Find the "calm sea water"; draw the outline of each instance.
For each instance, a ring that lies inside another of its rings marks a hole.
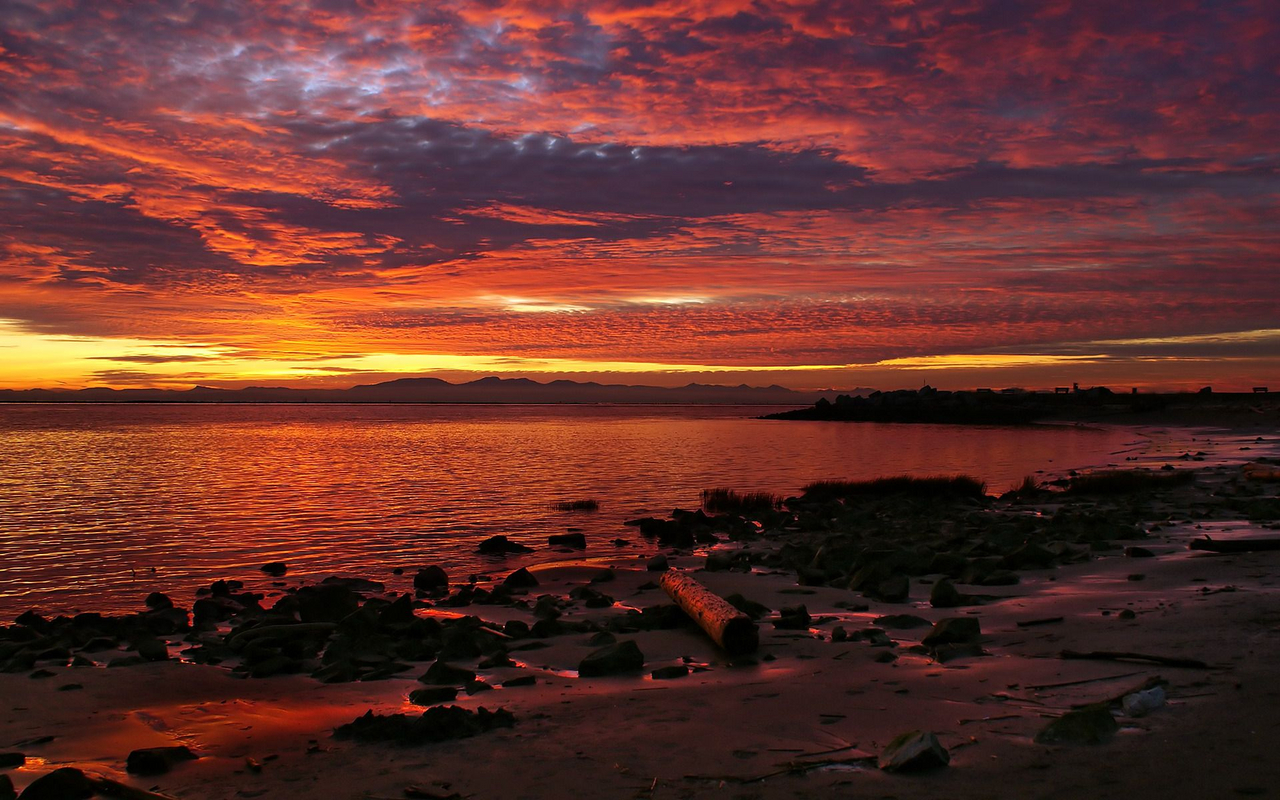
[[[1016,428],[763,421],[752,418],[773,409],[730,407],[544,406],[384,406],[0,405],[0,619],[32,607],[48,612],[137,609],[144,594],[158,588],[187,603],[195,586],[224,576],[266,586],[256,567],[269,560],[288,561],[291,579],[341,573],[385,580],[391,588],[406,588],[416,567],[439,562],[454,576],[505,572],[517,565],[566,557],[545,545],[546,535],[580,527],[589,537],[588,555],[615,554],[614,537],[631,539],[637,552],[644,544],[622,521],[641,514],[667,515],[673,507],[696,508],[702,488],[719,486],[793,494],[814,479],[967,472],[987,481],[991,491],[1003,491],[1028,474],[1115,462],[1145,445],[1133,431],[1071,427]],[[533,555],[497,561],[473,554],[477,541],[499,532],[539,548]],[[551,511],[552,502],[581,498],[599,500],[598,513]]]

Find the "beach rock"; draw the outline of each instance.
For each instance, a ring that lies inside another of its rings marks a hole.
[[[603,647],[589,654],[580,662],[578,670],[581,677],[596,677],[637,671],[643,668],[644,656],[634,640],[625,640],[614,644]]]
[[[930,621],[921,617],[909,614],[896,614],[879,617],[873,620],[873,624],[882,627],[892,629],[911,629],[929,626],[931,625]]]
[[[1125,715],[1131,717],[1141,717],[1165,705],[1167,697],[1163,686],[1157,685],[1145,690],[1134,692],[1124,696],[1121,701],[1121,707]]]
[[[1035,736],[1035,742],[1042,744],[1077,744],[1096,745],[1109,741],[1119,729],[1119,725],[1111,713],[1107,703],[1099,703],[1068,712],[1051,722]]]
[[[922,640],[922,645],[933,646],[945,644],[974,642],[981,637],[981,633],[979,620],[974,617],[952,617],[943,619],[935,623],[932,629]]]
[[[167,647],[165,642],[161,640],[152,638],[142,640],[137,643],[135,648],[141,658],[147,661],[154,662],[168,660],[169,656]]]
[[[524,553],[533,552],[532,548],[510,540],[504,535],[496,535],[485,540],[478,545],[477,552],[489,555],[501,555],[515,553]]]
[[[720,572],[732,570],[733,565],[733,560],[727,553],[708,553],[704,566],[704,570],[710,572]]]
[[[888,744],[878,759],[879,769],[891,772],[914,772],[940,768],[949,765],[950,755],[932,732],[910,731],[897,736]]]
[[[152,592],[146,596],[144,603],[148,609],[154,610],[169,609],[175,607],[173,602],[166,594],[159,592]]]
[[[338,622],[358,609],[359,599],[356,593],[346,586],[336,584],[322,585],[299,588],[295,596],[298,603],[300,621],[305,623],[318,622]]]
[[[352,722],[338,727],[334,733],[335,738],[354,740],[360,742],[388,742],[404,745],[425,744],[470,737],[497,728],[514,726],[515,718],[508,710],[501,709],[491,712],[482,706],[473,712],[457,706],[435,706],[428,709],[419,717],[410,717],[403,714],[375,715],[371,710]]]
[[[1124,550],[1124,556],[1131,558],[1151,558],[1155,556],[1154,552],[1146,548],[1138,546],[1127,546]]]
[[[503,627],[503,632],[508,636],[514,639],[524,638],[530,634],[530,628],[528,624],[522,620],[514,619],[506,622]]]
[[[589,579],[589,583],[593,584],[611,582],[616,579],[616,574],[612,568],[601,568],[592,572]]]
[[[652,671],[650,676],[655,680],[666,680],[679,678],[687,676],[690,673],[688,667],[684,665],[675,665],[658,668]]]
[[[415,576],[413,582],[414,588],[419,591],[428,592],[439,590],[447,590],[449,583],[447,572],[441,567],[437,565],[430,565],[419,570]]]
[[[16,800],[17,796],[17,792],[11,780],[8,775],[0,775],[0,800]]]
[[[960,606],[963,602],[963,597],[950,580],[946,578],[941,578],[933,585],[930,595],[930,605],[935,608],[951,608]]]
[[[571,532],[563,534],[553,534],[548,536],[548,544],[555,546],[564,546],[579,549],[585,549],[587,545],[585,534],[578,532]]]
[[[1136,618],[1136,613],[1131,609],[1124,609],[1118,613],[1118,618],[1122,620],[1131,620]]]
[[[287,563],[280,561],[266,562],[260,567],[260,571],[272,577],[280,577],[285,575],[288,570]]]
[[[470,682],[464,687],[465,690],[468,695],[473,695],[484,691],[488,691],[494,689],[491,685],[482,680],[477,679]]]
[[[894,603],[903,603],[909,599],[910,587],[910,580],[905,574],[898,574],[890,577],[877,583],[874,593],[875,597],[885,602]]]
[[[532,588],[539,585],[538,579],[526,568],[522,567],[508,575],[502,582],[502,586],[512,590],[516,590]]]
[[[807,630],[812,619],[805,605],[801,605],[794,607],[785,607],[781,609],[779,618],[773,621],[775,628],[793,630]]]
[[[832,629],[831,638],[832,643],[851,640],[849,634],[846,628],[842,626],[836,626]]]
[[[570,591],[570,598],[581,601],[588,608],[604,608],[611,607],[615,602],[614,598],[588,586],[579,586]]]
[[[126,771],[131,774],[149,776],[167,773],[176,764],[190,760],[196,760],[197,756],[188,748],[184,746],[159,747],[145,748],[132,751],[127,758],[126,765]]]
[[[758,620],[766,616],[771,612],[770,608],[762,604],[746,598],[742,594],[736,593],[724,598],[731,605],[748,616],[753,620]]]
[[[24,753],[17,752],[0,753],[0,768],[6,769],[16,767],[22,767],[25,763],[26,758]]]
[[[357,593],[381,593],[385,591],[385,585],[378,581],[357,577],[328,576],[321,582],[320,586],[340,586]]]
[[[931,655],[937,663],[946,663],[962,658],[981,657],[989,654],[976,641],[966,643],[954,643],[942,644],[932,648]]]
[[[529,674],[509,678],[501,683],[502,688],[512,688],[536,685],[537,679],[535,675]]]
[[[653,572],[665,572],[669,567],[668,557],[665,554],[659,553],[647,560],[646,567],[647,570]]]
[[[424,684],[445,685],[462,685],[475,680],[475,673],[467,669],[451,665],[441,660],[436,660],[418,680]]]
[[[458,689],[453,686],[435,686],[413,690],[408,695],[409,702],[415,705],[424,706],[430,706],[445,702],[451,702],[457,697]]]
[[[19,800],[84,800],[94,795],[94,786],[88,777],[79,769],[64,767],[37,778],[19,795]]]

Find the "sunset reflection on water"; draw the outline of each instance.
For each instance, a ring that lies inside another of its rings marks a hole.
[[[1114,461],[1143,444],[1132,431],[1068,427],[1007,428],[760,421],[751,418],[771,408],[554,406],[26,406],[0,406],[0,555],[5,565],[0,591],[0,617],[37,607],[45,611],[137,609],[144,594],[156,588],[186,599],[197,584],[228,576],[262,582],[258,566],[271,559],[288,561],[291,579],[340,573],[385,580],[392,589],[409,586],[391,572],[439,562],[456,577],[564,556],[546,546],[546,536],[576,526],[588,535],[588,555],[618,552],[611,540],[622,536],[636,552],[644,543],[622,520],[697,505],[701,489],[716,486],[792,494],[815,479],[966,472],[986,480],[993,493],[1038,470],[1056,471]],[[492,561],[473,553],[477,540],[500,532],[539,549],[521,560]],[[552,502],[593,497],[602,505],[597,513],[554,512]]]

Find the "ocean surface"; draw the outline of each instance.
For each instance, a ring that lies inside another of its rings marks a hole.
[[[968,472],[999,494],[1028,475],[1115,463],[1154,446],[1134,429],[1057,426],[1005,428],[758,420],[753,417],[776,409],[756,407],[566,406],[0,405],[0,620],[32,607],[47,613],[136,610],[147,591],[162,590],[188,605],[195,587],[219,578],[239,578],[254,587],[271,587],[257,567],[274,559],[288,562],[290,582],[341,573],[386,581],[390,589],[407,589],[416,568],[438,562],[456,579],[472,573],[500,575],[522,564],[572,557],[545,544],[547,535],[579,527],[589,538],[588,556],[644,551],[645,543],[623,520],[698,506],[702,488],[718,487],[795,494],[810,480]],[[499,533],[538,548],[533,554],[501,560],[474,554],[477,542]],[[600,502],[597,512],[556,512],[552,503],[587,498]],[[613,545],[615,537],[630,540],[630,549]]]

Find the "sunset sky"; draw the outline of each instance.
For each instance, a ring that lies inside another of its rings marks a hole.
[[[801,387],[1111,384],[1186,388],[1280,386],[1280,2],[989,2],[978,0],[851,2],[542,2],[535,0],[242,2],[8,1],[0,2],[0,387],[349,385],[411,374],[467,379],[494,374],[650,383],[773,383]]]

